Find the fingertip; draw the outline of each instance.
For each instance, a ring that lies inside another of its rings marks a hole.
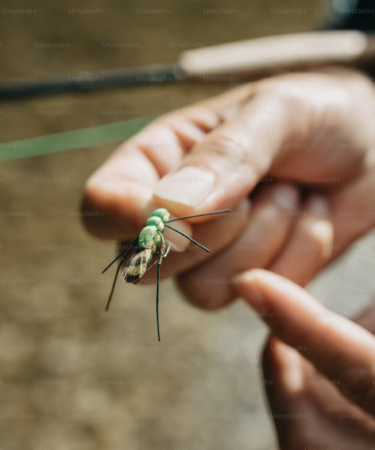
[[[266,300],[262,287],[262,280],[264,281],[266,271],[262,269],[252,269],[236,276],[234,279],[234,285],[237,292],[244,300],[260,314],[264,313],[267,307]]]
[[[306,308],[311,311],[316,310],[320,311],[322,307],[305,291],[299,286],[286,278],[269,271],[262,269],[253,269],[239,275],[235,279],[234,284],[237,294],[243,298],[258,313],[265,322],[269,323],[272,319],[275,313],[279,314],[284,311],[288,314],[288,309],[299,307]]]
[[[241,293],[247,295],[251,290],[256,289],[263,290],[263,284],[268,282],[275,275],[264,269],[259,268],[255,268],[241,273],[233,277],[233,283],[236,289]]]
[[[277,379],[278,383],[283,385],[284,389],[284,393],[296,393],[303,389],[304,383],[303,361],[300,354],[294,349],[275,337],[274,335],[271,335],[263,350],[262,364],[265,375],[271,378]]]

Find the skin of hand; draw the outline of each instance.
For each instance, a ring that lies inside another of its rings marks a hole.
[[[253,269],[238,276],[233,285],[237,294],[250,304],[269,327],[271,334],[263,352],[263,372],[267,395],[281,450],[335,449],[346,450],[373,450],[375,438],[375,305],[366,310],[353,322],[328,310],[301,287],[280,276],[262,269]]]
[[[375,182],[374,155],[375,131],[375,91],[371,81],[362,74],[342,69],[328,68],[323,71],[288,74],[241,86],[222,95],[171,113],[159,118],[131,139],[122,144],[88,180],[82,207],[83,211],[99,211],[104,214],[85,214],[84,223],[88,231],[98,238],[128,242],[138,234],[152,210],[158,207],[166,207],[177,217],[231,208],[232,212],[226,216],[204,217],[172,224],[210,249],[209,255],[169,229],[164,234],[173,245],[172,251],[164,261],[161,272],[162,278],[178,275],[179,284],[191,302],[206,309],[214,309],[230,303],[235,297],[231,284],[236,274],[257,267],[270,269],[304,286],[324,266],[339,255],[357,238],[375,226]],[[146,283],[156,279],[152,268],[143,278]]]

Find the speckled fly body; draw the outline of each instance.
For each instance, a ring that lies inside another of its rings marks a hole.
[[[136,284],[148,269],[152,267],[151,263],[155,252],[157,256],[155,263],[158,263],[157,276],[156,310],[158,339],[160,342],[159,311],[159,298],[160,268],[163,258],[167,256],[169,251],[163,233],[166,227],[182,235],[207,252],[209,252],[208,249],[180,231],[167,224],[175,221],[202,216],[220,214],[230,212],[230,210],[224,210],[172,219],[170,219],[170,213],[165,208],[160,208],[155,210],[147,220],[146,225],[138,236],[104,269],[102,273],[106,272],[120,257],[121,259],[117,269],[105,311],[108,311],[115,287],[117,278],[121,267],[123,267],[122,275],[125,282]],[[126,261],[126,259],[132,252],[134,251],[133,255]],[[158,251],[158,244],[162,244],[161,245]]]

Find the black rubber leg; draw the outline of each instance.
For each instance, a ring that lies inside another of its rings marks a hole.
[[[116,271],[116,272],[112,287],[107,304],[105,310],[106,311],[108,311],[110,304],[114,291],[118,275],[119,272],[122,264],[125,259],[126,259],[133,249],[132,247],[121,260]]]
[[[106,272],[112,265],[115,262],[123,255],[123,253],[127,251],[130,245],[130,247],[132,247],[136,245],[137,245],[138,241],[138,237],[136,237],[131,243],[127,245],[123,251],[102,271],[102,274]]]

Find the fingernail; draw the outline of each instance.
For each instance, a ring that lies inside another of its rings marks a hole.
[[[308,210],[318,215],[328,216],[329,212],[329,207],[328,200],[322,196],[314,195],[308,200],[306,207]]]
[[[163,233],[168,245],[171,245],[171,251],[182,252],[189,246],[190,242],[187,238],[172,230],[165,227],[164,233]],[[192,238],[192,230],[191,225],[183,221],[179,221],[174,223],[173,224],[173,228],[177,229]]]
[[[298,198],[298,190],[293,187],[289,185],[286,184],[278,186],[274,189],[273,196],[274,200],[279,207],[284,210],[290,210],[295,208],[297,204]]]
[[[215,185],[215,178],[214,174],[206,170],[196,167],[190,166],[192,167],[185,167],[174,173],[169,174],[159,181],[154,191],[154,196],[171,201],[193,207],[195,207],[202,203],[213,190]]]
[[[303,389],[305,380],[302,361],[301,357],[295,349],[285,345],[282,350],[282,355],[281,353],[283,364],[282,375],[282,379],[283,385],[287,388],[289,393],[298,393]]]

